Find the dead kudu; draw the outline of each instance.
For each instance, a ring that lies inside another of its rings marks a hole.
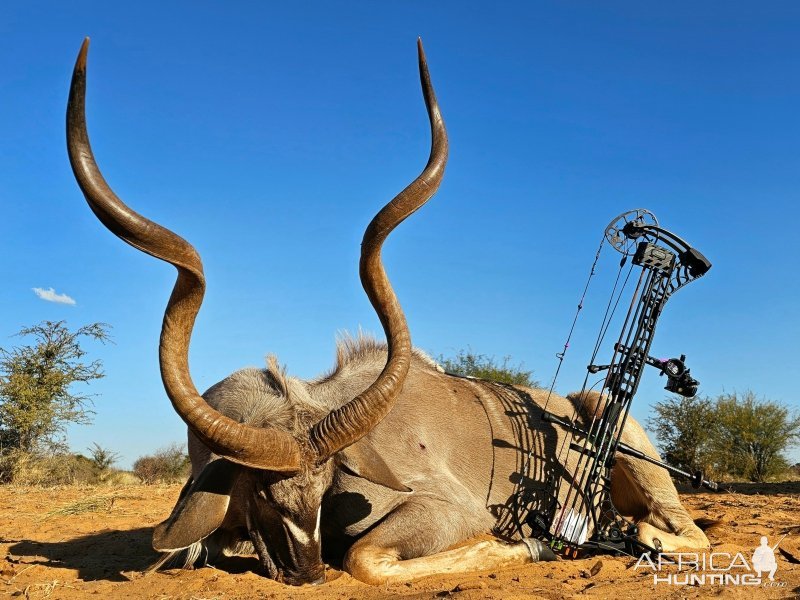
[[[203,298],[205,284],[200,257],[186,240],[129,209],[107,185],[94,161],[85,124],[86,40],[75,65],[67,114],[68,149],[73,171],[92,210],[106,227],[133,247],[175,265],[179,275],[165,312],[160,342],[160,365],[165,390],[179,416],[187,423],[193,471],[170,517],[154,530],[153,546],[172,556],[186,550],[187,564],[212,562],[221,556],[255,550],[267,575],[291,584],[324,582],[323,551],[357,579],[374,584],[435,574],[493,568],[553,558],[552,551],[530,535],[524,516],[532,501],[530,496],[549,474],[570,468],[555,461],[556,449],[567,433],[539,417],[546,392],[449,375],[412,347],[405,318],[381,264],[381,246],[393,228],[426,202],[441,184],[448,152],[448,141],[420,44],[418,66],[432,133],[430,160],[420,175],[376,215],[364,234],[360,267],[361,280],[385,330],[387,345],[361,338],[340,343],[333,372],[309,382],[290,377],[271,359],[266,369],[244,369],[216,384],[201,396],[195,389],[188,367],[188,348],[194,322]],[[643,542],[658,538],[663,547],[707,547],[708,541],[683,508],[667,472],[643,461],[620,456],[611,476],[614,505],[637,521]],[[639,424],[629,419],[622,440],[652,456],[657,455]],[[555,397],[548,407],[555,414],[570,414],[579,399]],[[492,531],[497,538],[447,550],[473,536]]]

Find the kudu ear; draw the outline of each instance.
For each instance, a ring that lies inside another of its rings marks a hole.
[[[155,528],[153,536],[153,547],[156,551],[167,552],[183,549],[203,539],[212,533],[222,524],[228,509],[232,487],[241,468],[225,459],[217,459],[206,466],[194,482],[188,483],[181,492],[181,496],[170,517]]]
[[[401,492],[408,492],[413,491],[401,482],[398,479],[383,459],[369,443],[367,437],[349,446],[337,454],[338,463],[345,471],[379,485]]]

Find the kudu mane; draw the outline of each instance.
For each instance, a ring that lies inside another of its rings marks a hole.
[[[337,339],[336,354],[336,364],[330,372],[310,382],[312,384],[322,384],[347,376],[354,371],[361,371],[373,365],[380,369],[385,365],[388,348],[385,342],[380,341],[370,335],[360,334],[356,336],[346,334]],[[438,364],[424,352],[414,347],[412,351],[415,361],[435,370],[441,370]]]
[[[336,363],[330,371],[316,378],[306,381],[289,375],[274,355],[268,355],[266,368],[249,367],[238,371],[209,388],[203,395],[218,411],[236,421],[253,426],[261,426],[268,424],[286,431],[297,430],[310,421],[345,404],[352,395],[360,392],[371,384],[386,364],[388,349],[387,344],[369,335],[359,334],[355,336],[345,334],[336,341]],[[412,367],[440,371],[441,367],[423,351],[414,348],[412,355]]]

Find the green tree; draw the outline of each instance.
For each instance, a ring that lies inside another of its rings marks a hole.
[[[680,396],[672,396],[664,399],[653,407],[655,415],[647,420],[647,427],[653,431],[666,461],[674,466],[689,469],[700,468],[707,472],[712,470],[713,460],[713,440],[716,409],[714,400],[704,397],[687,398]]]
[[[86,383],[103,377],[101,360],[88,361],[84,359],[86,353],[81,346],[82,337],[102,342],[109,341],[108,324],[94,323],[70,332],[64,321],[44,321],[37,325],[23,329],[16,335],[31,338],[31,343],[8,349],[0,348],[0,452],[17,451],[27,453],[63,447],[64,431],[69,423],[88,424],[91,420],[91,396],[73,391],[73,384]]]
[[[740,394],[723,394],[714,399],[706,397],[685,398],[681,397],[668,398],[654,406],[655,415],[648,420],[648,426],[654,433],[667,462],[676,466],[689,469],[700,468],[716,477],[726,475],[733,478],[761,482],[784,473],[790,467],[783,453],[800,439],[800,416],[792,415],[788,408],[776,402],[758,398],[751,390]]]
[[[729,474],[756,482],[761,482],[785,472],[789,466],[783,452],[800,439],[800,416],[791,414],[788,408],[776,402],[759,398],[750,390],[740,395],[735,393],[721,395],[716,402],[716,424],[713,442],[719,462]]]
[[[515,366],[510,363],[512,357],[506,356],[499,364],[493,357],[468,351],[460,350],[455,357],[447,358],[440,354],[438,361],[447,373],[472,377],[527,387],[540,387],[539,382],[533,379],[533,371],[524,370],[522,363]]]

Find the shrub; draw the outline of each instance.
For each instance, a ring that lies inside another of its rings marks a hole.
[[[800,437],[800,417],[781,404],[767,399],[759,399],[751,390],[740,394],[724,394],[714,398],[669,398],[654,405],[655,415],[648,420],[648,427],[653,430],[667,461],[676,466],[692,469],[698,467],[715,477],[724,476],[758,482],[785,476],[789,465],[785,455],[786,450],[796,445]]]
[[[173,444],[167,447],[159,449],[152,455],[143,456],[137,459],[133,466],[133,472],[145,484],[161,483],[171,483],[185,480],[190,473],[191,465],[188,455],[184,452],[183,445]]]
[[[91,460],[81,455],[75,454],[63,454],[41,455],[19,451],[5,452],[0,460],[0,477],[4,483],[12,483],[21,485],[51,486],[81,484],[93,484],[98,482],[97,474]]]
[[[478,378],[504,383],[529,387],[540,387],[539,382],[533,379],[533,371],[525,370],[522,364],[515,366],[510,364],[511,357],[507,356],[503,358],[502,362],[497,362],[495,358],[482,354],[477,354],[470,351],[460,350],[455,357],[449,358],[440,355],[438,361],[447,373]]]
[[[106,482],[113,473],[117,472],[110,467],[119,459],[119,454],[102,447],[95,442],[92,448],[88,449],[90,456],[89,460],[95,473],[96,479],[100,482]]]
[[[800,417],[779,403],[758,397],[750,390],[742,394],[725,394],[717,398],[716,428],[715,443],[719,463],[733,476],[744,478],[754,482],[762,482],[785,474],[789,467],[784,451],[795,445],[800,437]]]
[[[687,470],[701,469],[709,476],[719,477],[725,473],[715,468],[714,451],[714,425],[716,421],[716,402],[710,398],[697,396],[690,398],[679,396],[671,396],[653,405],[653,415],[648,418],[647,425],[653,432],[668,463]]]

